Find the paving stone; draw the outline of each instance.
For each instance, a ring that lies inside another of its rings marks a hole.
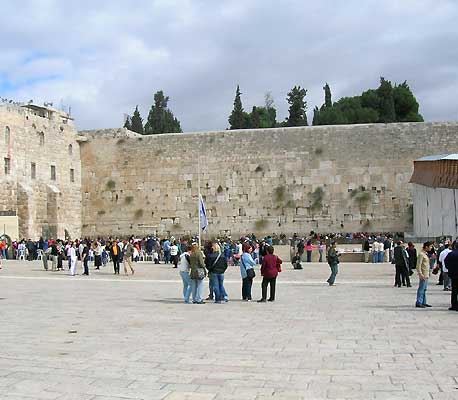
[[[229,267],[225,281],[231,300],[228,304],[184,305],[180,299],[181,279],[170,266],[138,263],[135,277],[112,277],[111,269],[72,279],[63,274],[42,272],[38,262],[6,262],[0,273],[0,292],[3,296],[0,359],[0,400],[135,400],[174,399],[281,400],[314,399],[446,400],[458,398],[457,351],[449,351],[449,347],[458,347],[457,340],[444,341],[455,336],[456,315],[447,312],[449,296],[433,284],[428,291],[431,310],[414,309],[415,288],[392,289],[393,271],[390,264],[346,264],[342,266],[335,289],[322,284],[330,269],[324,264],[313,263],[296,272],[286,263],[278,281],[277,300],[273,305],[239,302],[240,280],[237,268]],[[254,298],[260,297],[260,280],[256,277],[253,289]]]

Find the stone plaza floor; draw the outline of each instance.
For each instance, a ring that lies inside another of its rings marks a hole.
[[[111,265],[88,276],[69,277],[64,272],[44,272],[40,262],[6,261],[0,272],[0,400],[47,399],[51,400],[192,399],[276,400],[285,399],[458,399],[458,313],[448,311],[450,295],[435,284],[438,278],[433,276],[428,292],[430,309],[414,309],[417,280],[414,274],[413,288],[393,288],[394,268],[389,264],[341,264],[336,287],[329,287],[324,283],[330,273],[326,263],[304,264],[304,270],[295,271],[286,263],[277,283],[277,301],[273,303],[242,302],[240,298],[241,286],[238,268],[229,266],[225,284],[231,300],[225,304],[186,305],[181,300],[182,283],[176,270],[163,264],[137,263],[135,276],[113,276]],[[253,288],[254,299],[259,299],[261,278],[258,271]]]

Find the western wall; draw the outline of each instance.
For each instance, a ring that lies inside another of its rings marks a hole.
[[[79,132],[88,139],[81,143],[82,234],[86,236],[102,235],[187,234],[197,232],[198,159],[200,159],[200,185],[209,220],[208,236],[230,234],[234,236],[251,232],[262,234],[319,231],[323,232],[390,231],[410,231],[412,227],[412,188],[409,182],[413,169],[413,160],[425,155],[458,152],[458,122],[445,123],[402,123],[284,128],[141,136],[123,129]]]
[[[2,167],[0,171],[0,235],[5,233],[12,239],[28,238],[37,239],[41,236],[48,237],[65,237],[65,235],[76,237],[81,234],[81,166],[79,141],[86,139],[78,135],[71,118],[68,114],[52,108],[33,105],[2,104],[0,108],[0,147]]]

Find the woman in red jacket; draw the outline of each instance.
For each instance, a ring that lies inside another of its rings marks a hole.
[[[270,297],[267,301],[273,302],[275,299],[276,279],[281,269],[282,260],[278,256],[274,255],[274,248],[271,246],[267,246],[267,255],[263,259],[261,269],[261,275],[263,276],[262,285],[262,298],[257,302],[266,302],[267,292],[267,287],[270,283]]]

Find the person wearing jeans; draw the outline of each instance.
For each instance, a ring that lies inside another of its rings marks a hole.
[[[328,263],[329,265],[331,270],[331,274],[327,281],[328,285],[330,286],[334,286],[335,282],[336,276],[338,273],[339,255],[336,249],[336,243],[337,242],[333,241],[327,255]]]
[[[197,243],[193,243],[190,252],[190,272],[192,291],[193,299],[193,303],[198,304],[204,304],[203,297],[203,282],[206,275],[204,262],[203,255]]]
[[[242,299],[246,301],[252,301],[251,289],[252,289],[253,278],[248,276],[247,271],[253,268],[256,263],[253,259],[251,255],[252,249],[251,245],[247,242],[243,244],[242,249],[243,253],[240,260],[240,269],[242,281]]]
[[[215,298],[215,303],[221,303],[227,295],[224,288],[224,273],[227,268],[227,261],[223,254],[221,254],[220,248],[217,243],[213,243],[211,248],[211,252],[208,253],[205,260],[205,264],[207,269],[211,275],[211,280]]]
[[[184,302],[188,304],[190,303],[190,297],[192,290],[192,281],[190,277],[190,256],[188,252],[188,248],[187,247],[181,255],[178,268],[179,268],[179,272],[183,282],[183,294]]]
[[[427,302],[426,296],[426,292],[428,284],[428,280],[430,275],[430,267],[429,258],[427,252],[431,251],[432,243],[428,241],[423,244],[423,248],[418,256],[417,261],[417,267],[416,267],[419,278],[419,286],[417,291],[416,306],[418,308],[422,308],[431,307]]]

